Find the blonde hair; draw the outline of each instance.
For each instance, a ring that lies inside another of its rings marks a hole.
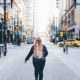
[[[34,55],[33,53],[34,57],[41,58],[43,55],[42,51],[43,49],[42,44],[42,40],[39,38],[37,38],[34,45]]]

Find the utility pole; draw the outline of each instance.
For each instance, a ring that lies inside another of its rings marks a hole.
[[[7,31],[6,18],[6,0],[4,0],[4,43],[5,47],[4,56],[6,56],[7,46],[7,45],[6,42],[7,44],[6,39]]]
[[[12,43],[13,45],[14,35],[14,25],[15,27],[14,23],[15,25],[15,21],[12,20],[16,19],[11,16],[11,21],[12,19],[11,23],[12,21],[11,25],[12,23]]]
[[[57,36],[57,17],[55,18],[56,20],[56,38]],[[56,42],[57,42],[57,41],[56,40]]]
[[[18,14],[19,16],[18,12],[21,12],[19,11],[15,11],[17,12],[17,26],[19,26],[19,19]]]
[[[7,46],[6,36],[7,34],[7,29],[8,25],[7,27],[8,17],[8,13],[6,11],[7,5],[11,5],[11,9],[13,6],[13,1],[15,0],[9,0],[12,2],[10,3],[6,3],[7,0],[4,0],[2,4],[1,2],[0,5],[3,5],[4,7],[4,20],[3,24],[4,34],[4,45],[5,47],[4,56],[6,56]]]
[[[55,18],[56,20],[56,29],[57,27],[57,17]]]

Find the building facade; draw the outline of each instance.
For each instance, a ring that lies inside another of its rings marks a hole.
[[[18,5],[20,8],[21,9],[20,12],[21,13],[19,22],[20,22],[22,29],[22,34],[25,35],[26,35],[27,28],[26,25],[27,25],[26,21],[26,17],[24,16],[26,16],[25,11],[26,13],[26,8],[22,0],[20,0],[19,2],[18,0]]]
[[[79,30],[79,28],[78,15],[80,11],[79,8],[80,6],[76,6],[78,7],[75,9],[74,4],[74,0],[59,0],[59,24],[60,30],[63,30],[64,32],[64,27],[67,26],[68,35],[67,33],[68,38],[72,39],[77,37],[80,38],[79,33],[80,35]],[[76,1],[79,2],[80,2],[79,0]]]
[[[15,37],[15,35],[19,34],[21,37],[22,33],[22,29],[19,27],[22,26],[23,28],[23,24],[25,27],[25,22],[26,23],[24,18],[25,17],[21,16],[22,8],[18,5],[18,1],[20,0],[14,0],[13,3],[13,8],[11,8],[11,5],[7,5],[6,8],[6,12],[8,13],[8,17],[7,28],[7,42],[12,42],[12,41]],[[3,24],[2,22],[2,18],[4,22],[4,12],[3,5],[0,5],[0,23]],[[12,0],[7,0],[6,3],[12,3],[10,1]],[[0,0],[0,3],[4,3],[3,0]],[[3,31],[5,30],[1,29],[2,32],[0,33],[4,33],[5,32]],[[1,37],[5,35],[0,35],[1,39],[2,38],[4,37]],[[21,5],[23,6],[22,3]],[[22,23],[23,21],[24,23]],[[25,12],[25,9],[24,10]],[[23,14],[22,13],[22,15],[23,15]],[[3,27],[3,26],[2,25],[2,27]]]
[[[26,7],[26,17],[25,15],[26,19],[27,25],[28,26],[32,27],[33,25],[33,18],[32,20],[33,16],[33,0],[23,0],[24,3]]]
[[[38,28],[37,23],[37,0],[23,0],[24,4],[25,2],[26,8],[26,14],[25,18],[26,16],[27,29],[27,35],[31,36],[29,35],[33,34],[36,34],[37,32],[37,26]],[[32,32],[29,32],[30,31]]]

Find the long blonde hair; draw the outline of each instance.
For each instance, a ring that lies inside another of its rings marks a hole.
[[[42,40],[39,38],[37,38],[34,45],[34,57],[41,58],[43,55],[42,51],[43,49],[42,44]]]

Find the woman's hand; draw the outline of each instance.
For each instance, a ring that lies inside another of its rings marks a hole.
[[[26,61],[23,62],[26,63]]]

